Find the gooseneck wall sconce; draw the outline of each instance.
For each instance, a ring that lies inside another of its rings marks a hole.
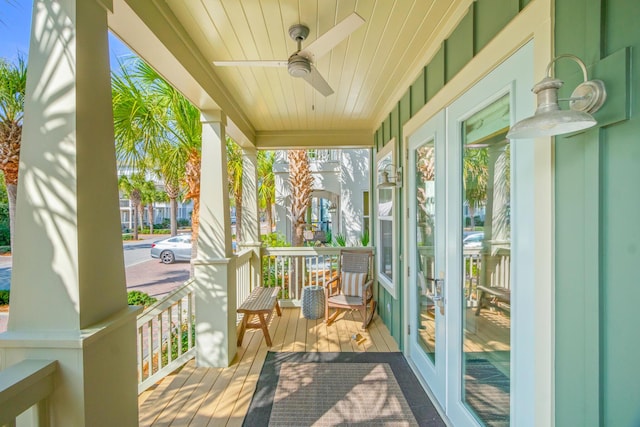
[[[532,138],[558,135],[580,131],[594,126],[598,123],[591,114],[599,110],[606,99],[606,91],[604,83],[600,80],[588,80],[586,66],[577,56],[569,54],[564,54],[556,57],[548,64],[545,77],[533,87],[532,91],[537,97],[537,109],[533,116],[522,120],[511,127],[507,135],[508,139]],[[564,82],[551,76],[551,70],[554,63],[561,58],[571,59],[579,65],[583,74],[583,82],[576,87],[569,99],[559,99],[563,101],[569,101],[569,110],[561,110],[558,103],[558,90]]]
[[[387,164],[378,171],[380,178],[377,187],[382,189],[387,188],[394,188],[402,186],[402,179],[401,168],[397,168],[392,164]],[[391,173],[395,173],[394,175]]]

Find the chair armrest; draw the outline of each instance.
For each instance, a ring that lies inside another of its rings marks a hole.
[[[340,277],[338,276],[335,277],[327,282],[325,286],[326,287],[328,287],[333,283],[337,281],[339,281]]]
[[[370,297],[373,298],[373,292],[372,287],[373,283],[373,279],[371,279],[365,283],[362,288],[362,292],[363,304],[366,304]]]
[[[332,279],[325,284],[325,294],[327,297],[332,296],[338,293],[339,291],[340,277],[338,276]]]

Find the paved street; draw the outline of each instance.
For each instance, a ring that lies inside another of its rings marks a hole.
[[[163,264],[158,259],[152,259],[149,253],[152,242],[167,237],[162,235],[141,236],[143,240],[134,242],[130,241],[123,242],[123,251],[124,255],[127,290],[139,290],[159,299],[189,279],[190,271],[190,262],[177,262],[169,265]],[[11,256],[0,256],[0,289],[10,289],[11,271]],[[0,311],[0,332],[5,331],[8,317],[8,313]]]

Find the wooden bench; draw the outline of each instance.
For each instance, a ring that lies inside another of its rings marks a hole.
[[[481,309],[487,305],[493,306],[510,313],[510,289],[501,287],[489,287],[478,285],[477,289],[479,293],[478,304],[476,311],[476,316],[480,314]]]
[[[244,333],[246,329],[262,329],[267,344],[270,348],[272,344],[268,329],[268,324],[273,314],[274,306],[279,317],[281,314],[281,310],[277,298],[277,296],[281,288],[277,287],[265,288],[267,287],[258,287],[253,290],[249,296],[241,305],[237,310],[238,313],[244,314],[238,335],[237,345],[241,346],[243,339]],[[257,316],[259,321],[249,323],[251,316]]]

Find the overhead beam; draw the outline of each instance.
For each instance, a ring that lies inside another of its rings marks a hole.
[[[256,147],[259,149],[293,149],[328,148],[332,147],[339,148],[369,148],[373,146],[373,133],[369,130],[357,130],[353,131],[347,130],[294,130],[290,131],[256,131]]]

